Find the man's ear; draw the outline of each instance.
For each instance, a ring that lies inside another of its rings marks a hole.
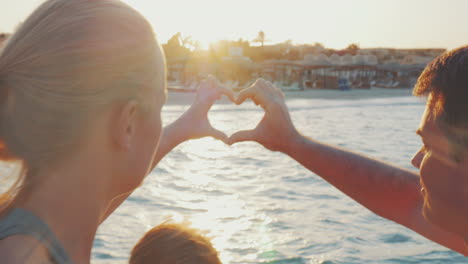
[[[119,150],[126,151],[130,150],[131,148],[136,129],[137,114],[138,106],[137,102],[134,100],[128,102],[123,105],[118,109],[113,122],[111,134],[112,134],[114,143]]]

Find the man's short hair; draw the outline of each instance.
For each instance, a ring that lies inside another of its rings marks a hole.
[[[468,128],[468,46],[464,46],[457,49],[446,52],[432,61],[424,70],[420,76],[414,89],[413,94],[419,96],[428,96],[428,106],[437,117],[442,117],[444,122],[450,126]]]

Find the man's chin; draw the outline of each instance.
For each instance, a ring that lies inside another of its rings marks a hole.
[[[438,216],[437,218],[437,214],[434,213],[433,209],[426,199],[425,199],[422,209],[422,214],[425,220],[430,223],[434,225],[438,226],[445,229],[442,221],[441,222]]]
[[[421,210],[422,210],[422,214],[425,220],[428,222],[432,223],[431,219],[431,215],[429,209],[426,204],[426,202],[424,202],[424,204]]]
[[[460,228],[461,227],[457,226],[457,222],[453,221],[453,216],[450,215],[449,211],[445,211],[443,212],[435,210],[434,209],[426,200],[425,202],[422,209],[422,214],[424,218],[427,222],[436,226],[446,231],[460,235]]]

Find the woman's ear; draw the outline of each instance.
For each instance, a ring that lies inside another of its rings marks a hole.
[[[137,120],[138,104],[135,100],[131,100],[123,105],[118,110],[116,115],[113,121],[115,123],[111,126],[112,131],[111,132],[115,144],[118,149],[124,151],[128,151],[131,149],[135,134],[136,130]]]

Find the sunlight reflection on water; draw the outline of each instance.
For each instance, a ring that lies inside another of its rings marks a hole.
[[[207,230],[224,263],[430,263],[431,258],[440,261],[435,263],[463,263],[463,257],[431,242],[408,230],[371,213],[283,154],[269,151],[254,143],[241,143],[231,147],[212,139],[202,139],[185,142],[172,151],[147,178],[144,183],[100,228],[93,252],[93,263],[105,263],[104,254],[114,262],[126,262],[131,247],[147,230],[171,216],[177,221],[189,220],[195,228]],[[296,127],[306,135],[406,167],[411,168],[409,161],[412,155],[419,147],[420,141],[414,134],[424,107],[421,100],[408,96],[379,98],[330,100],[298,98],[288,99],[287,103]],[[253,128],[263,115],[263,111],[251,103],[239,106],[225,104],[215,105],[210,114],[211,123],[229,135],[237,129]],[[164,107],[164,122],[168,123],[177,118],[188,106],[175,103]]]

